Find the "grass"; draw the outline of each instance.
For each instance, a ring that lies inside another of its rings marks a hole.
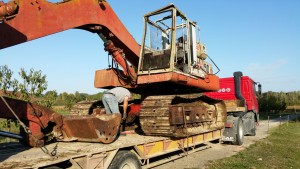
[[[279,127],[272,130],[270,136],[266,139],[258,142],[252,145],[245,150],[231,157],[210,162],[206,166],[207,169],[232,169],[236,168],[241,169],[292,169],[300,168],[300,123],[298,119],[288,124],[283,124]]]
[[[19,123],[18,125],[16,121],[14,121],[10,120],[10,121],[6,119],[0,118],[0,131],[3,131],[10,132],[18,134],[19,132]],[[13,141],[13,142],[17,141],[17,140],[4,137],[0,136],[0,143],[6,142],[10,142]]]
[[[56,112],[62,115],[69,115],[70,113],[70,111],[69,110],[64,107],[66,106],[53,106],[52,109]]]
[[[57,110],[56,112],[62,115],[69,115],[70,113],[70,111],[68,110]]]

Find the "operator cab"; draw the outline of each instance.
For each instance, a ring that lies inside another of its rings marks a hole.
[[[176,72],[190,75],[204,79],[209,74],[213,73],[211,64],[205,61],[207,56],[205,46],[200,43],[200,29],[195,22],[190,21],[187,17],[172,4],[169,5],[144,16],[145,26],[142,47],[138,69],[138,75],[171,72]]]

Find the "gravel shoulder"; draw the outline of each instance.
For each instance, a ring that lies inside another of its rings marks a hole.
[[[243,150],[256,142],[265,138],[267,138],[268,135],[270,130],[271,129],[280,125],[287,121],[288,117],[290,119],[289,120],[297,117],[297,115],[290,115],[289,117],[285,116],[279,118],[268,120],[270,121],[266,120],[260,121],[259,126],[257,126],[256,135],[257,136],[245,136],[244,140],[244,144],[241,146],[217,143],[218,144],[208,143],[208,145],[212,147],[211,148],[196,152],[187,156],[167,163],[159,166],[155,167],[155,169],[166,168],[178,169],[189,168],[204,168],[205,165],[208,161],[213,160],[221,159],[227,157],[229,157]]]

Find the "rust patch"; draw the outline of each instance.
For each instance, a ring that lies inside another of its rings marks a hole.
[[[169,108],[170,114],[170,124],[173,125],[179,125],[196,123],[203,122],[212,121],[212,119],[216,117],[216,112],[208,109],[206,107],[192,106],[172,106]]]

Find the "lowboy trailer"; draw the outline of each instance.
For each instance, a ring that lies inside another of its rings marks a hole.
[[[119,138],[114,142],[109,144],[74,142],[62,142],[52,143],[41,148],[27,148],[18,143],[3,144],[0,150],[0,168],[4,169],[12,168],[16,169],[33,168],[37,169],[64,168],[102,169],[111,168],[150,168],[185,156],[194,152],[209,148],[210,147],[204,144],[210,141],[220,141],[222,130],[216,130],[180,139],[171,139],[167,137],[163,137],[145,136],[133,133],[125,134],[127,135],[121,134]]]

